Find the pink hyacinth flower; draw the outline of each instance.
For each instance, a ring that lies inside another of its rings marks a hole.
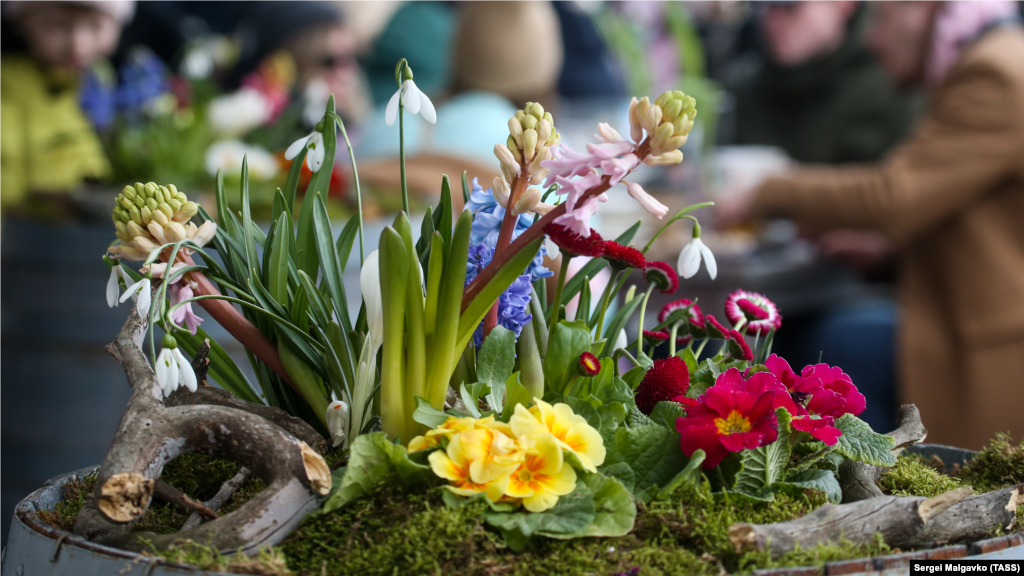
[[[600,166],[604,173],[610,177],[609,184],[613,186],[618,183],[636,167],[639,163],[638,157],[634,154],[630,153],[619,158],[615,158],[607,160],[601,162]]]
[[[550,170],[544,182],[544,186],[549,186],[560,178],[568,179],[573,177],[582,175],[600,164],[601,159],[589,154],[584,154],[576,152],[563,143],[551,150],[554,159],[541,161],[541,166]]]
[[[553,223],[561,225],[584,237],[589,237],[591,229],[589,223],[591,217],[597,212],[601,202],[600,197],[593,197],[588,199],[579,207],[556,218]]]
[[[179,326],[183,325],[188,328],[192,335],[195,335],[199,326],[205,320],[193,313],[191,301],[178,308],[172,313],[171,318],[172,322]],[[173,306],[183,301],[189,300],[194,297],[194,293],[189,282],[182,282],[170,287],[171,295],[171,305]]]

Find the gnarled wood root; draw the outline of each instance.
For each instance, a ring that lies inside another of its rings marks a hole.
[[[881,477],[888,468],[847,460],[839,467],[839,481],[842,492],[842,502],[846,504],[872,498],[880,497],[884,495],[877,483]],[[927,435],[927,431],[921,421],[920,414],[916,406],[911,404],[902,406],[897,413],[898,428],[887,434],[896,440],[896,446],[890,451],[895,455],[900,454],[905,448],[923,441]]]
[[[764,525],[736,524],[729,528],[729,537],[738,552],[769,549],[773,557],[778,557],[795,549],[798,544],[803,550],[821,543],[835,543],[845,539],[859,545],[870,543],[880,533],[889,546],[903,548],[925,548],[953,543],[975,541],[985,537],[994,526],[1012,527],[1017,506],[1024,503],[1024,483],[1010,488],[979,495],[971,495],[971,487],[963,487],[932,498],[884,496],[872,498],[848,504],[827,505],[803,517],[787,522]]]
[[[132,550],[164,549],[179,541],[188,540],[212,546],[224,553],[255,552],[261,546],[277,543],[284,538],[331,488],[330,472],[322,457],[304,442],[264,417],[236,407],[210,404],[165,406],[153,372],[140,347],[148,324],[133,309],[119,335],[106,349],[125,367],[132,393],[110,449],[99,471],[93,496],[78,515],[73,532],[96,542]],[[267,488],[230,514],[176,534],[164,535],[127,532],[128,525],[142,516],[151,500],[155,483],[164,465],[181,454],[197,450],[213,456],[235,461],[250,469],[267,483]]]

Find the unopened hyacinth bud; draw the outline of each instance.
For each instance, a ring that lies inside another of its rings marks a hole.
[[[541,190],[535,187],[533,187],[526,190],[514,205],[514,211],[518,214],[530,213],[536,205],[540,202],[541,196]]]
[[[549,149],[560,142],[560,136],[555,129],[552,115],[544,110],[540,103],[528,102],[525,107],[508,120],[510,134],[505,144],[517,164],[526,166],[530,175],[539,178],[546,176],[548,170],[540,166],[540,162],[553,157]],[[503,172],[510,179],[519,174],[520,170],[511,170],[506,167],[507,162],[503,161]]]
[[[213,222],[204,223],[203,233],[188,221],[198,213],[198,205],[190,200],[173,185],[161,186],[151,182],[126,186],[116,198],[112,215],[117,236],[124,244],[112,247],[110,252],[132,259],[143,259],[148,253],[166,243],[191,239],[201,246],[211,239],[216,228]]]

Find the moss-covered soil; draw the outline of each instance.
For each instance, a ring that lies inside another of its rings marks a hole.
[[[737,522],[766,523],[784,521],[801,516],[826,503],[822,495],[811,490],[796,498],[779,495],[769,504],[740,503],[712,493],[706,485],[685,487],[667,497],[639,507],[634,530],[626,537],[605,539],[542,540],[520,555],[507,548],[501,537],[482,523],[480,505],[468,505],[456,510],[444,506],[439,489],[412,491],[385,485],[355,503],[331,514],[312,514],[285,542],[252,558],[223,556],[203,546],[189,545],[159,554],[169,560],[227,572],[269,575],[322,575],[460,574],[486,576],[525,575],[632,574],[638,566],[642,575],[743,573],[774,566],[819,565],[829,561],[877,555],[892,552],[882,541],[863,547],[844,543],[795,552],[773,562],[765,553],[736,553],[728,539],[728,527]],[[1014,447],[1007,436],[1001,434],[970,463],[947,476],[942,462],[904,455],[879,481],[884,492],[897,495],[933,496],[967,484],[982,492],[1024,482],[1024,443]],[[198,454],[187,454],[166,466],[162,478],[197,500],[208,500],[237,470],[239,465]],[[69,531],[86,495],[92,491],[94,478],[65,487],[65,501],[52,512],[40,511],[40,519]],[[170,505],[156,503],[132,529],[166,534],[177,531],[189,514]],[[265,487],[260,479],[251,479],[229,502],[222,513],[236,508]],[[1020,506],[1016,530],[1024,528],[1024,506]],[[343,463],[338,455],[327,455],[333,468]]]

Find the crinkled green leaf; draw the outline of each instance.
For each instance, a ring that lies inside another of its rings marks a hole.
[[[503,532],[517,532],[526,537],[537,535],[553,537],[572,534],[584,530],[596,519],[596,509],[594,496],[586,483],[577,481],[576,489],[571,493],[560,497],[554,508],[541,512],[529,512],[524,509],[509,513],[487,511],[484,515],[485,521]]]
[[[436,428],[446,421],[449,415],[441,411],[435,409],[424,399],[417,396],[415,400],[416,407],[413,413],[413,419],[417,422],[422,424],[430,428]]]
[[[633,482],[632,492],[637,499],[648,502],[681,471],[686,467],[690,459],[683,455],[680,448],[680,438],[678,432],[653,423],[628,429],[619,427],[614,434],[614,442],[606,443],[607,456],[604,464],[599,470],[609,476],[622,477],[621,468],[617,464],[624,464],[632,470]]]
[[[790,457],[789,432],[789,424],[791,417],[785,409],[781,408],[777,410],[778,424],[778,439],[770,444],[756,448],[742,451],[743,469],[737,476],[734,490],[755,497],[764,497],[783,476],[783,470]]]
[[[610,478],[599,474],[585,474],[578,478],[578,482],[586,485],[593,495],[595,514],[593,521],[586,528],[567,534],[549,534],[550,538],[567,539],[582,537],[612,537],[625,536],[633,527],[637,511],[635,503],[630,493],[620,481],[614,478]]]
[[[352,444],[349,461],[340,483],[336,483],[324,506],[325,513],[340,508],[366,494],[384,482],[396,480],[408,486],[431,484],[439,481],[429,467],[409,460],[404,446],[390,442],[382,431],[357,436]]]
[[[650,418],[656,423],[673,430],[676,430],[676,421],[684,415],[685,411],[679,403],[670,401],[663,401],[657,403],[651,413]]]
[[[591,343],[591,337],[585,323],[581,321],[572,322],[562,321],[556,324],[549,340],[547,354],[544,360],[543,367],[546,389],[556,392],[563,392],[565,388],[579,373],[578,365],[580,356],[585,352],[589,351]]]
[[[702,480],[702,465],[705,459],[705,452],[698,448],[690,457],[686,467],[677,474],[661,491],[657,497],[664,498],[685,484],[699,484]]]
[[[867,423],[850,414],[845,414],[836,420],[835,425],[842,433],[834,450],[852,460],[864,462],[876,466],[886,466],[890,467],[896,465],[896,458],[891,451],[895,446],[895,438],[874,432]]]
[[[491,332],[484,340],[477,356],[477,375],[479,380],[487,384],[491,390],[486,399],[491,409],[498,413],[502,412],[505,392],[505,383],[511,375],[515,364],[515,350],[516,338],[514,332],[508,330],[501,326],[495,326]]]
[[[788,477],[783,481],[778,483],[778,488],[782,491],[793,496],[798,496],[808,489],[813,489],[824,493],[830,502],[839,503],[842,498],[842,491],[838,481],[832,471],[812,469],[802,471]]]

